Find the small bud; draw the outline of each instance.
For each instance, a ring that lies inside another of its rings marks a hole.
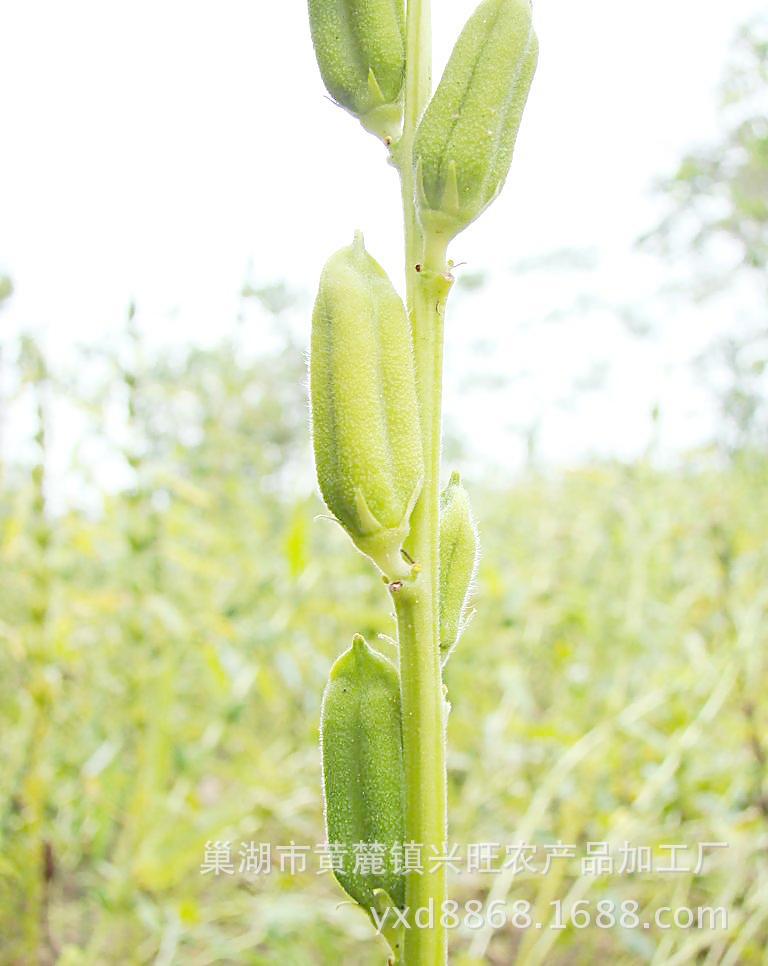
[[[399,135],[402,123],[405,62],[404,0],[309,0],[310,27],[317,60],[325,86],[337,103],[359,119],[365,128],[383,139],[393,139]]]
[[[382,889],[398,907],[404,905],[405,877],[395,866],[391,847],[404,841],[405,787],[402,742],[399,672],[388,660],[370,647],[360,635],[356,635],[352,646],[337,659],[331,670],[323,697],[321,717],[321,741],[327,842],[346,848],[344,872],[335,873],[339,883],[354,900],[366,909],[378,908],[383,898],[375,894]],[[356,870],[354,850],[361,843],[377,843],[384,847],[381,872],[365,872]]]
[[[356,546],[392,581],[409,576],[411,568],[400,553],[410,527],[410,516],[422,486],[423,459],[410,327],[403,304],[382,267],[366,252],[361,234],[357,232],[353,244],[331,256],[323,271],[313,314],[310,378],[313,440],[319,486],[327,506],[349,534]]]
[[[532,25],[530,0],[483,0],[464,28],[454,48],[439,85],[418,127],[414,148],[417,201],[420,219],[425,230],[452,238],[481,214],[500,192],[509,170],[517,133],[537,62],[538,44]]]
[[[453,473],[447,486],[441,496],[440,519],[440,593],[439,604],[440,626],[440,649],[445,661],[457,642],[467,622],[465,611],[475,575],[478,556],[478,541],[467,492],[462,485],[458,473]]]

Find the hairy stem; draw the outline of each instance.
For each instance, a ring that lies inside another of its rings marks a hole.
[[[431,868],[430,858],[443,852],[447,837],[447,815],[444,700],[439,655],[438,599],[439,563],[439,502],[443,333],[443,311],[451,280],[445,272],[445,250],[422,236],[415,209],[412,155],[415,130],[431,91],[429,0],[409,0],[407,8],[407,64],[404,130],[392,154],[401,176],[405,234],[407,304],[412,327],[424,452],[425,474],[422,491],[413,515],[407,550],[418,566],[416,578],[393,593],[398,624],[406,788],[406,841],[421,844],[423,874],[408,873],[405,898],[410,911],[411,928],[405,931],[403,963],[407,966],[439,966],[447,960],[446,930],[439,923],[446,894],[446,875],[442,865]],[[416,909],[434,909],[431,928],[417,928],[413,920]]]

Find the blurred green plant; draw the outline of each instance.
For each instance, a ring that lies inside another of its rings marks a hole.
[[[682,255],[695,269],[695,279],[686,285],[697,299],[713,299],[726,291],[735,291],[739,280],[756,285],[760,300],[759,317],[745,323],[741,319],[705,353],[700,363],[713,381],[722,417],[723,441],[728,452],[735,453],[747,445],[765,446],[768,390],[768,332],[764,320],[764,281],[768,260],[768,17],[762,14],[743,26],[738,34],[720,92],[722,136],[710,145],[687,153],[671,177],[659,181],[658,188],[670,207],[660,222],[641,242],[667,256]]]
[[[733,271],[763,271],[768,260],[768,17],[760,16],[749,22],[740,30],[734,43],[731,60],[720,89],[720,101],[723,135],[717,142],[686,154],[672,176],[658,183],[670,202],[670,210],[653,233],[654,238],[674,251],[683,246],[705,255],[715,246],[726,265],[709,280],[710,287],[731,284]]]
[[[0,275],[0,305],[13,294],[13,286],[10,278],[4,275]]]

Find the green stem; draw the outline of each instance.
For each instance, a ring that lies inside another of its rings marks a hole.
[[[429,0],[409,0],[407,10],[407,62],[404,130],[392,154],[401,176],[405,234],[407,304],[412,325],[424,456],[424,479],[421,495],[413,513],[407,550],[418,566],[417,576],[393,593],[398,624],[406,791],[406,841],[421,844],[423,874],[409,873],[405,890],[411,928],[405,931],[402,963],[406,966],[439,966],[447,961],[447,934],[440,921],[446,896],[446,878],[443,866],[430,867],[433,854],[442,854],[447,838],[447,807],[444,698],[439,656],[438,598],[439,584],[439,504],[443,331],[443,310],[452,279],[445,272],[445,247],[423,236],[415,211],[412,155],[415,129],[430,95],[431,81],[430,21]],[[416,910],[433,908],[431,928],[416,928],[413,918]]]

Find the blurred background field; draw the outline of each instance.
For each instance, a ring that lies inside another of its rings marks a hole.
[[[357,630],[370,638],[393,632],[385,594],[333,524],[318,519],[319,501],[294,483],[309,456],[303,406],[301,353],[290,344],[274,356],[246,361],[234,343],[169,359],[140,359],[141,343],[127,333],[124,364],[114,366],[93,415],[122,411],[103,447],[124,436],[122,455],[134,474],[133,486],[94,497],[86,466],[74,467],[83,500],[54,509],[48,505],[44,458],[47,422],[55,420],[58,394],[75,392],[46,369],[31,343],[23,345],[21,393],[39,404],[38,459],[31,468],[6,462],[0,507],[3,760],[0,930],[4,963],[363,963],[379,961],[356,911],[335,909],[342,896],[327,875],[239,874],[237,842],[314,844],[323,841],[317,735],[320,696],[329,665]],[[727,461],[714,448],[691,454],[673,469],[655,469],[650,461],[594,463],[563,472],[529,470],[512,483],[471,482],[484,545],[475,619],[449,664],[451,831],[454,842],[538,843],[604,841],[650,846],[689,844],[720,841],[701,874],[580,877],[576,860],[547,875],[517,875],[500,894],[544,903],[570,894],[638,900],[642,907],[727,904],[731,926],[727,932],[598,930],[514,934],[475,938],[474,961],[507,963],[520,943],[529,962],[587,963],[602,955],[621,963],[763,962],[768,923],[765,628],[768,615],[768,464],[762,451],[744,450]],[[235,875],[201,874],[207,841],[232,841]],[[485,898],[502,876],[455,876],[454,895]],[[471,936],[457,933],[455,947],[468,949]]]
[[[549,874],[461,873],[451,879],[455,898],[525,900],[546,920],[551,900],[637,900],[642,919],[661,907],[726,906],[729,928],[455,931],[451,943],[458,964],[768,964],[768,488],[765,284],[768,243],[768,35],[764,18],[738,30],[719,93],[716,134],[658,174],[646,236],[627,248],[618,283],[604,254],[566,247],[521,261],[505,239],[513,230],[500,214],[493,243],[501,255],[463,270],[449,314],[446,469],[461,468],[476,508],[483,549],[474,620],[448,665],[450,822],[453,843],[574,843],[582,856],[589,841],[650,847],[656,860],[669,860],[669,846],[717,842],[700,873],[584,876],[578,860],[558,863]],[[315,844],[323,840],[317,737],[320,699],[329,665],[358,631],[393,656],[387,595],[322,510],[312,480],[304,382],[310,274],[251,270],[228,318],[208,320],[205,336],[184,330],[185,310],[159,323],[156,307],[128,304],[100,334],[78,329],[76,303],[36,325],[42,308],[9,238],[0,288],[0,875],[0,964],[368,964],[385,958],[366,923],[327,875],[239,872],[238,843]],[[232,842],[233,874],[202,873],[207,843]],[[643,300],[621,286],[650,262],[665,267]],[[541,197],[543,180],[517,190]],[[61,278],[45,294],[55,303]]]

